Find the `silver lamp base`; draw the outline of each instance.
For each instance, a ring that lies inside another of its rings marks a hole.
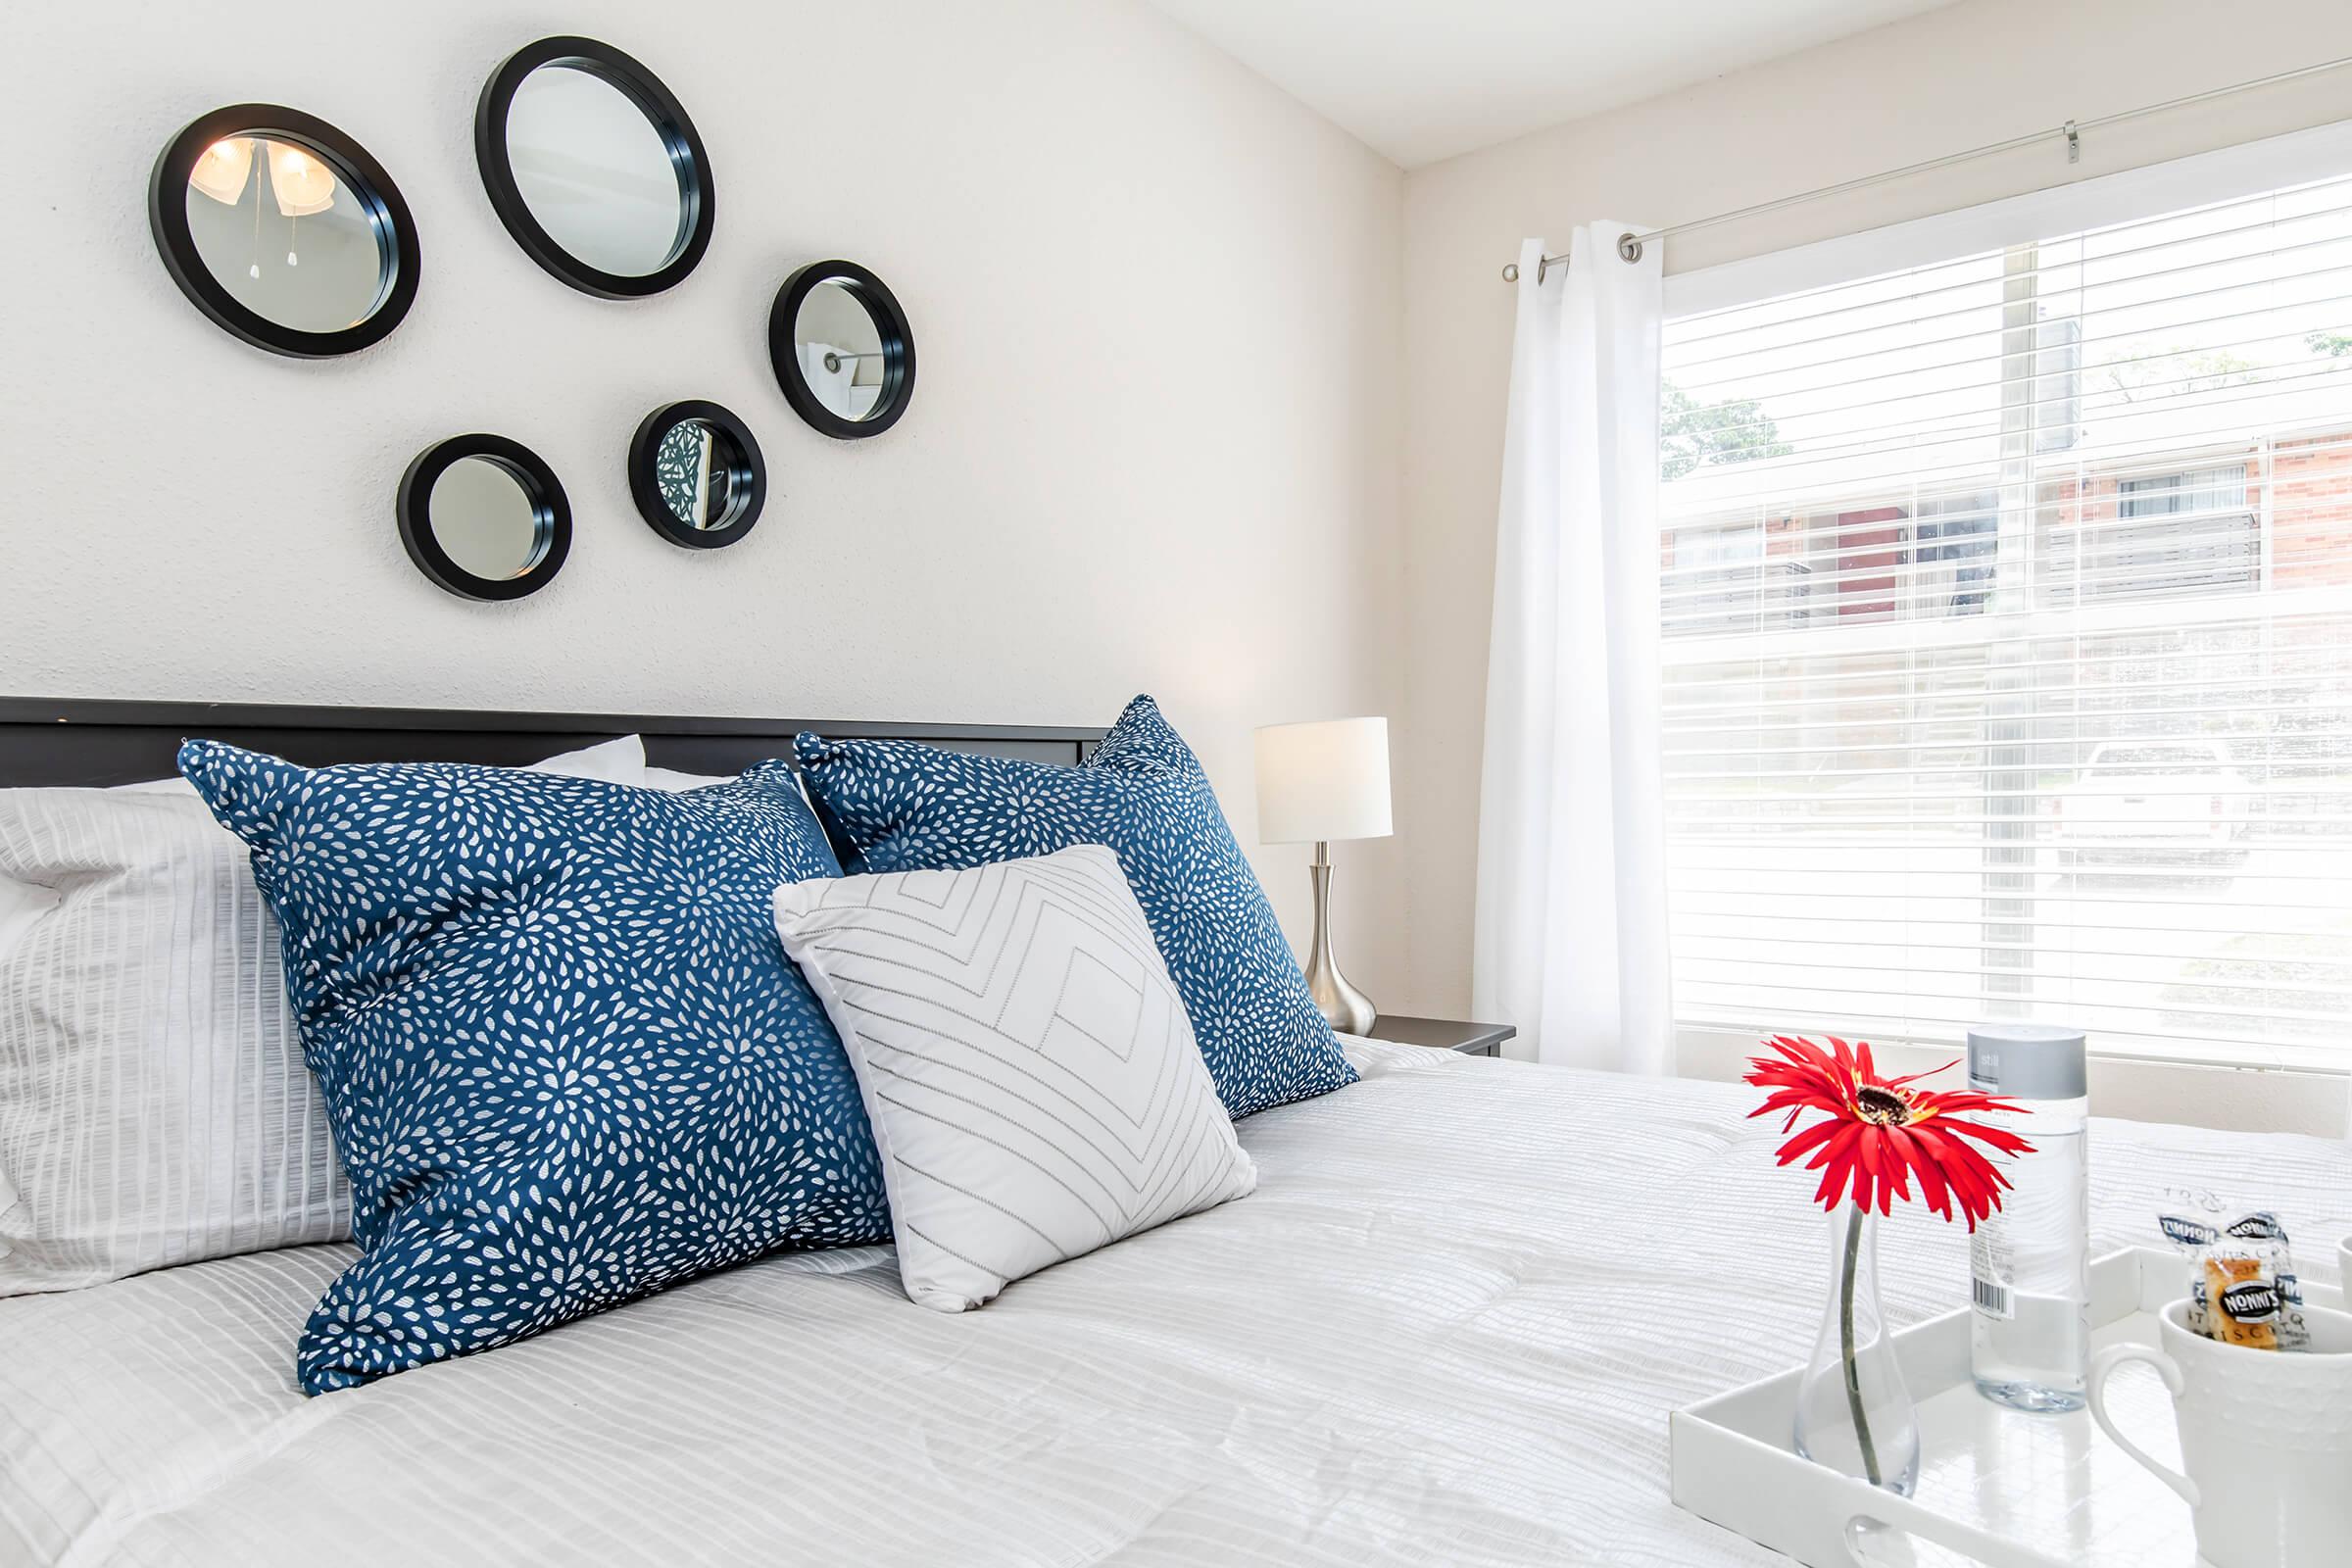
[[[1309,870],[1313,889],[1313,932],[1304,974],[1309,992],[1323,1017],[1337,1031],[1359,1036],[1367,1034],[1379,1015],[1370,1000],[1344,977],[1332,954],[1329,908],[1329,887],[1332,868],[1327,841],[1316,841]]]

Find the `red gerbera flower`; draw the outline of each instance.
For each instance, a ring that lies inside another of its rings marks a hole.
[[[2030,1143],[2006,1130],[1959,1118],[1959,1112],[2017,1112],[2022,1106],[1975,1091],[1939,1092],[1909,1087],[1928,1072],[1892,1079],[1878,1078],[1867,1042],[1851,1047],[1830,1036],[1834,1055],[1808,1040],[1776,1037],[1767,1042],[1781,1057],[1751,1057],[1747,1083],[1774,1091],[1750,1116],[1788,1109],[1787,1132],[1807,1109],[1828,1115],[1781,1146],[1778,1162],[1785,1165],[1811,1153],[1806,1169],[1824,1171],[1816,1200],[1835,1211],[1850,1186],[1853,1203],[1888,1214],[1893,1199],[1910,1200],[1908,1176],[1916,1174],[1927,1206],[1948,1222],[1956,1202],[1971,1229],[2001,1206],[2001,1191],[2011,1185],[1975,1143],[2010,1155],[2032,1152]]]

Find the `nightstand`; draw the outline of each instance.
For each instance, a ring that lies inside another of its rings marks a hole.
[[[1371,1038],[1455,1052],[1462,1054],[1493,1057],[1498,1056],[1500,1044],[1516,1035],[1515,1026],[1410,1016],[1382,1014],[1376,1020],[1369,1033]]]

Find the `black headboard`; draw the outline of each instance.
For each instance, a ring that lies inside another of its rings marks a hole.
[[[844,738],[908,739],[952,750],[1062,763],[1082,762],[1105,732],[1101,727],[972,725],[749,718],[519,712],[0,697],[0,787],[114,785],[172,776],[180,741],[201,736],[268,752],[310,766],[354,761],[447,760],[516,766],[624,734],[642,734],[651,764],[692,773],[730,774],[758,760],[790,756],[792,736],[803,729]]]

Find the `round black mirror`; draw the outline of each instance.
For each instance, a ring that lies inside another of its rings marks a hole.
[[[708,154],[684,108],[660,79],[631,56],[592,39],[561,35],[541,40],[512,55],[486,82],[475,116],[476,162],[493,207],[513,237],[544,270],[577,289],[605,298],[638,298],[667,289],[691,273],[709,246],[714,220],[714,191]]]
[[[150,228],[169,273],[193,304],[219,325],[256,347],[294,357],[318,358],[350,353],[379,341],[399,324],[415,299],[420,252],[412,215],[390,175],[364,148],[327,122],[283,106],[245,103],[217,110],[191,122],[164,149],[152,172],[149,195]]]
[[[846,440],[875,435],[891,427],[906,412],[915,381],[915,355],[911,331],[898,300],[873,272],[856,264],[837,260],[811,264],[791,274],[772,306],[768,333],[772,368],[789,403],[807,422],[823,433]]]
[[[532,451],[505,437],[470,433],[443,440],[421,453],[411,463],[399,485],[395,508],[401,538],[415,564],[437,585],[463,597],[492,601],[521,598],[550,583],[567,557],[572,525],[567,499],[552,468]]]
[[[635,430],[628,453],[628,478],[633,499],[646,521],[665,538],[688,548],[710,549],[733,544],[751,532],[765,500],[765,468],[759,445],[741,419],[716,403],[693,400],[667,404],[650,413]]]

